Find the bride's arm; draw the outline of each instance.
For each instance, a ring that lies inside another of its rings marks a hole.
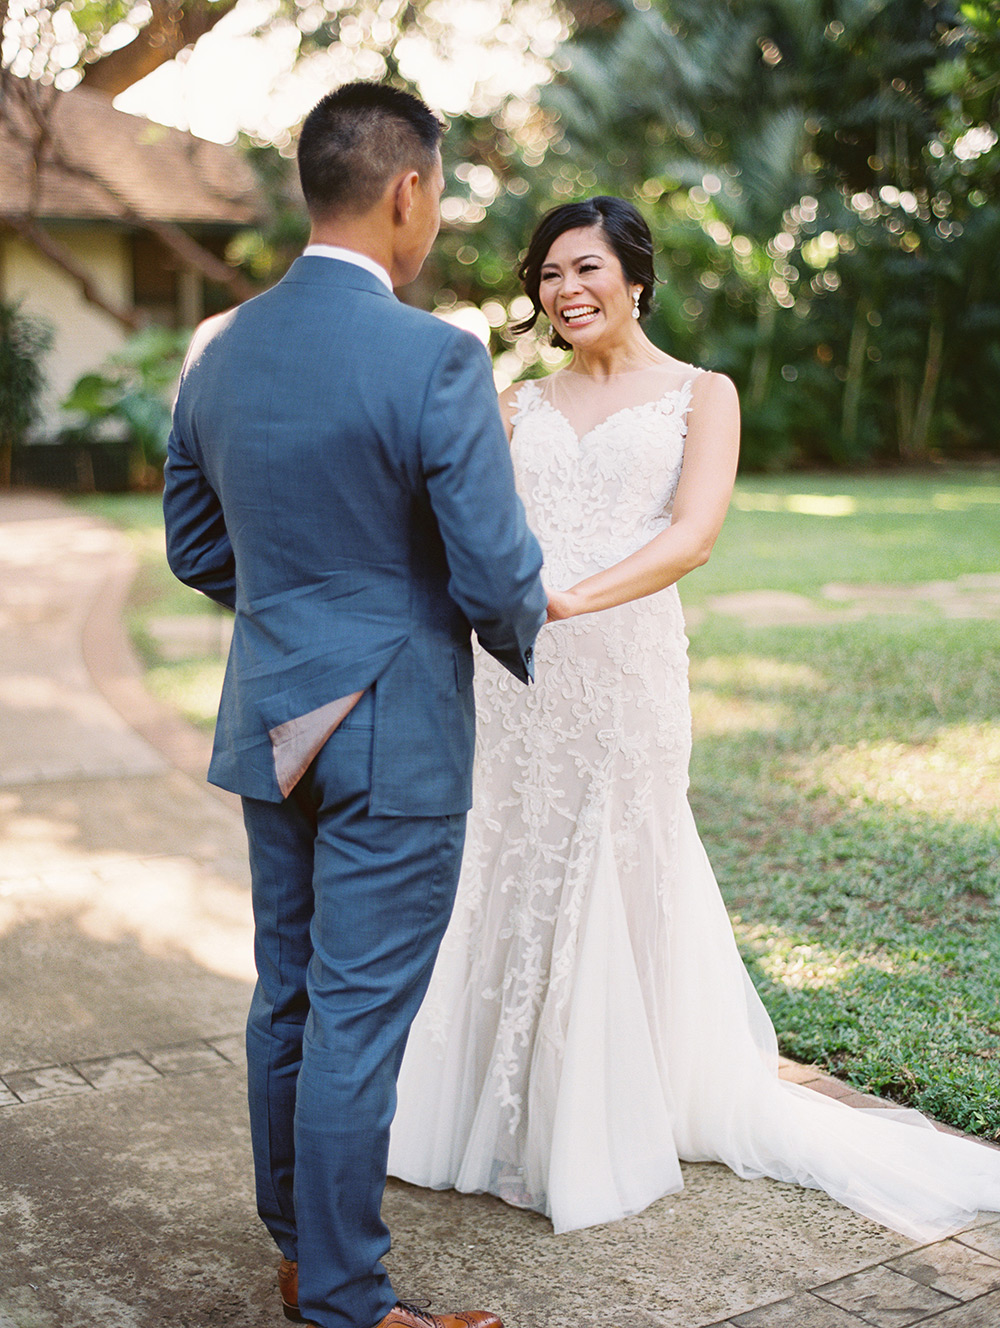
[[[630,557],[580,582],[569,590],[549,593],[549,622],[594,612],[648,596],[678,581],[688,572],[707,561],[726,514],[735,477],[739,443],[739,406],[735,387],[727,377],[714,373],[701,374],[693,388],[683,464],[673,505],[671,525]]]

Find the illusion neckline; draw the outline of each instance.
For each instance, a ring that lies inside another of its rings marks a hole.
[[[658,370],[687,371],[693,373],[699,372],[698,366],[679,361],[665,360],[630,369],[617,371],[599,378],[594,375],[564,367],[556,370],[554,374],[545,376],[552,377],[560,374],[589,380],[597,384],[603,383],[609,380],[641,373],[650,373]]]
[[[537,401],[538,405],[545,407],[558,418],[580,444],[601,430],[611,422],[632,411],[654,407],[660,410],[669,397],[683,397],[692,386],[694,379],[690,377],[679,385],[668,388],[657,397],[646,402],[636,403],[620,407],[583,432],[579,432],[565,413],[552,402],[542,398]],[[539,386],[542,380],[526,380]]]

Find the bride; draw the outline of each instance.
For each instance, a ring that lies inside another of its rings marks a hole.
[[[456,909],[404,1058],[389,1158],[389,1173],[421,1186],[487,1192],[547,1214],[558,1232],[618,1219],[683,1188],[679,1160],[723,1162],[745,1179],[767,1176],[824,1190],[857,1211],[920,1241],[937,1238],[966,1224],[979,1208],[1000,1209],[1000,1152],[937,1132],[916,1111],[856,1110],[778,1079],[775,1031],[740,960],[724,906],[686,800],[690,738],[686,644],[676,581],[708,558],[729,501],[736,466],[739,426],[736,393],[728,379],[680,362],[658,350],[640,329],[655,284],[650,230],[630,203],[604,196],[556,208],[541,219],[520,272],[535,309],[520,331],[547,315],[555,344],[574,352],[566,368],[503,393],[519,490],[545,554],[551,621],[536,646],[536,684],[522,691],[484,655],[479,655],[476,788]]]

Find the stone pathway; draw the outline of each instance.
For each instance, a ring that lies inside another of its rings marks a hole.
[[[758,590],[710,596],[703,605],[685,605],[685,614],[689,627],[701,622],[708,611],[739,618],[755,626],[819,625],[862,620],[874,616],[909,616],[927,614],[950,619],[1000,619],[1000,574],[966,574],[955,579],[899,586],[868,584],[829,583],[821,588],[817,598],[786,591]],[[164,659],[174,661],[202,656],[225,655],[233,629],[229,614],[206,612],[164,616],[151,619],[146,626]]]
[[[709,597],[703,606],[685,607],[686,618],[692,626],[703,619],[706,611],[718,612],[760,627],[827,624],[854,621],[873,616],[926,614],[951,619],[995,619],[1000,617],[1000,574],[967,574],[952,580],[900,586],[831,583],[823,586],[816,598],[785,591],[756,590]]]
[[[207,740],[149,698],[121,630],[120,613],[132,566],[124,538],[52,499],[0,492],[0,1224],[0,1328],[256,1327],[280,1320],[272,1248],[253,1210],[240,1031],[252,982],[251,923],[242,825],[234,801],[203,784]],[[744,1183],[719,1165],[684,1166],[685,1189],[627,1221],[557,1237],[545,1220],[487,1197],[434,1193],[391,1182],[385,1210],[396,1240],[389,1267],[401,1294],[439,1304],[474,1303],[496,1307],[511,1328],[905,1328],[996,1328],[1000,1323],[1000,1222],[993,1214],[953,1239],[921,1248],[812,1192],[767,1181]],[[859,1105],[878,1105],[813,1069],[784,1062],[784,1077]]]

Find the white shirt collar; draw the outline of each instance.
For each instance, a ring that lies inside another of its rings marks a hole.
[[[390,275],[381,265],[366,255],[343,247],[324,244],[310,244],[303,251],[303,257],[314,256],[335,259],[351,263],[362,268],[377,277],[391,293],[393,289]]]

